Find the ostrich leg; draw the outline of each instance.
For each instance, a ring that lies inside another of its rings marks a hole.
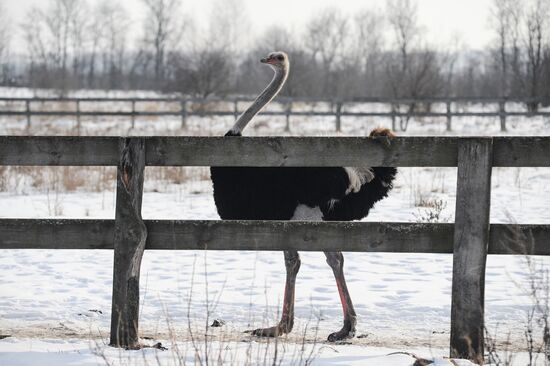
[[[298,252],[295,250],[290,250],[288,251],[284,251],[284,255],[286,271],[286,279],[282,313],[281,319],[278,325],[272,327],[256,329],[251,333],[254,335],[264,337],[274,337],[288,333],[293,329],[294,315],[295,285],[297,273],[298,273],[301,263]]]
[[[353,338],[355,334],[356,318],[356,314],[348,291],[343,272],[344,258],[342,252],[325,252],[327,262],[332,269],[335,277],[344,315],[344,324],[341,330],[333,333],[328,336],[328,341],[332,342],[348,338]]]

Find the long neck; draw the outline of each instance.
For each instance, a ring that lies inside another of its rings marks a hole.
[[[265,88],[255,100],[250,107],[247,108],[239,117],[234,125],[227,134],[230,135],[240,135],[248,124],[262,109],[268,103],[279,93],[287,78],[288,74],[288,68],[283,69],[279,68],[275,68],[275,73],[273,78],[269,85]]]

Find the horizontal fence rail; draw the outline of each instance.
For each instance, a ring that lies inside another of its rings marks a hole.
[[[452,131],[452,117],[499,117],[502,130],[506,130],[506,117],[550,117],[550,111],[538,109],[550,105],[550,99],[540,98],[454,97],[424,98],[413,99],[407,98],[356,98],[345,100],[287,97],[278,97],[273,103],[282,105],[279,110],[263,110],[261,114],[271,116],[285,116],[287,121],[286,130],[290,129],[290,116],[301,116],[335,117],[335,131],[341,131],[341,117],[382,117],[391,118],[393,130],[397,129],[397,119],[406,119],[406,122],[400,121],[401,128],[406,129],[409,118],[446,118],[446,130]],[[242,103],[250,103],[254,99],[249,97],[225,98],[194,98],[188,97],[178,98],[174,97],[154,98],[10,98],[1,97],[0,102],[6,104],[0,108],[0,116],[25,116],[27,120],[27,127],[31,128],[31,116],[49,117],[54,116],[75,116],[77,120],[77,127],[80,131],[80,117],[130,117],[134,128],[136,117],[180,116],[184,127],[189,116],[237,116],[244,111]],[[389,106],[388,111],[355,111],[348,108],[359,103],[382,104]],[[456,108],[457,105],[475,105],[474,104],[495,105],[492,111],[469,111]],[[145,103],[177,105],[179,107],[154,110],[136,108]],[[526,106],[525,110],[506,111],[506,103],[516,103]],[[329,110],[317,110],[314,105],[323,103],[331,105]],[[431,110],[433,104],[444,104],[446,109],[439,111]],[[64,109],[44,107],[57,104],[65,105]],[[91,105],[103,107],[92,110],[81,107]],[[219,109],[220,103],[234,106],[230,108]],[[302,110],[305,103],[313,105],[307,110]],[[12,109],[14,104],[20,104],[21,108]],[[118,108],[113,107],[114,103]]]
[[[390,139],[382,138],[374,139],[365,137],[163,137],[137,137],[145,142],[145,166],[312,166],[382,166],[405,167],[457,167],[458,142],[469,138],[449,137],[397,137]],[[47,166],[114,166],[118,164],[120,142],[128,138],[110,137],[28,136],[0,136],[0,165]],[[550,167],[550,137],[493,137],[493,167]]]
[[[276,251],[294,249],[301,251],[330,251],[420,253],[452,254],[454,225],[450,223],[433,224],[388,222],[318,222],[199,220],[144,220],[148,234],[145,250],[243,250]],[[0,249],[114,249],[113,240],[116,220],[72,219],[0,219]],[[510,254],[550,255],[550,225],[529,225],[491,224],[488,254],[512,255]]]
[[[283,103],[295,102],[310,103],[380,103],[409,104],[417,102],[426,103],[444,103],[448,102],[465,103],[477,103],[484,104],[504,102],[525,103],[534,103],[542,105],[550,105],[550,98],[540,97],[478,97],[474,96],[452,97],[429,97],[407,98],[375,97],[355,97],[347,99],[322,98],[312,97],[300,97],[278,96],[276,99]],[[200,103],[209,102],[215,102],[254,101],[254,97],[241,96],[231,97],[209,97],[205,98],[197,97],[180,97],[176,96],[168,97],[122,97],[118,98],[108,97],[0,97],[0,102],[58,102],[60,101],[73,102],[165,102],[169,103],[190,102]]]
[[[283,250],[424,253],[453,253],[451,328],[451,355],[483,362],[484,296],[485,263],[487,254],[550,255],[550,225],[509,225],[489,223],[491,172],[493,167],[550,167],[550,137],[397,137],[393,138],[341,137],[91,137],[0,136],[0,165],[47,166],[117,166],[117,188],[115,220],[0,219],[0,249],[114,249],[114,267],[111,330],[111,345],[129,348],[139,348],[139,272],[143,250]],[[374,222],[330,222],[141,220],[144,170],[146,166],[261,166],[279,167],[338,166],[457,167],[457,189],[456,222],[451,224]]]

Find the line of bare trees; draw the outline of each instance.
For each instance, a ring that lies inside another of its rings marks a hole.
[[[8,79],[10,74],[9,65],[9,52],[10,36],[9,31],[10,25],[8,21],[7,15],[3,7],[2,3],[0,3],[0,81]]]
[[[28,10],[25,23],[15,25],[8,22],[9,15],[0,7],[0,83],[34,87],[54,88],[62,94],[68,90],[84,88],[163,90],[202,96],[254,93],[265,84],[270,75],[258,65],[258,58],[272,50],[286,50],[291,56],[292,76],[284,90],[285,95],[338,98],[382,96],[412,98],[440,96],[550,97],[550,0],[493,0],[490,23],[494,33],[494,41],[481,51],[473,51],[457,46],[461,43],[453,39],[443,46],[435,46],[427,41],[426,30],[419,22],[417,0],[388,0],[382,10],[363,10],[353,14],[345,14],[336,8],[326,8],[312,15],[298,33],[274,24],[262,34],[251,37],[250,23],[242,0],[213,0],[212,13],[207,24],[199,24],[183,11],[181,0],[139,0],[145,11],[143,19],[133,20],[120,1],[49,0]],[[15,31],[23,35],[25,52],[22,57],[15,57],[8,47]],[[141,29],[142,37],[128,33],[137,28]]]
[[[546,0],[519,1],[514,0],[495,0],[493,15],[493,26],[497,34],[498,46],[494,50],[495,55],[494,59],[499,73],[499,89],[502,95],[537,97],[541,95],[549,96],[550,66],[550,1]],[[531,104],[530,108],[535,109],[537,104]]]

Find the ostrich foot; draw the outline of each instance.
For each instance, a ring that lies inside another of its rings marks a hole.
[[[292,328],[293,327],[286,324],[281,323],[276,326],[266,328],[262,328],[256,329],[251,332],[252,335],[260,337],[276,337],[285,334],[290,333],[290,332]]]
[[[346,320],[344,321],[344,325],[340,331],[332,333],[328,336],[327,340],[330,342],[334,342],[355,337],[355,331],[356,333],[355,324],[356,322],[354,318],[353,320]]]

